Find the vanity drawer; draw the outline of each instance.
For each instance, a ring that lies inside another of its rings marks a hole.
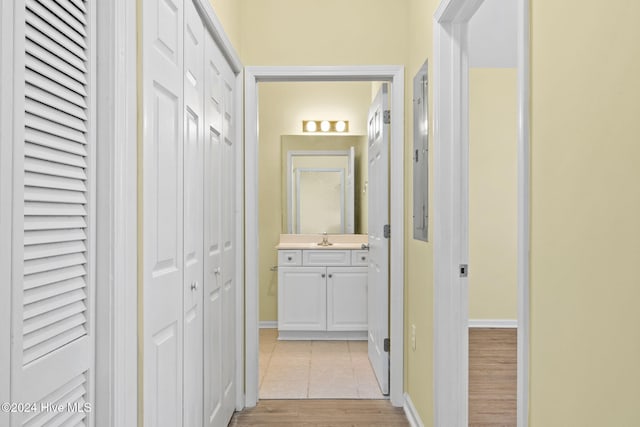
[[[298,266],[302,265],[302,259],[301,250],[278,250],[278,266]]]
[[[304,250],[302,255],[303,257],[303,265],[308,266],[347,266],[351,265],[351,256],[350,251],[346,250]]]
[[[368,266],[369,255],[367,250],[353,250],[351,256],[352,254],[351,264],[354,266]]]

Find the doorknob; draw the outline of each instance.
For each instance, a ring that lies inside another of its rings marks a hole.
[[[191,286],[191,290],[193,291],[198,289],[198,283],[199,282],[196,281],[192,282]]]

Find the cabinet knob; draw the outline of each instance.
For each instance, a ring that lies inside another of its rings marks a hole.
[[[329,274],[328,277],[331,278],[332,278],[332,274]]]
[[[198,283],[199,282],[195,281],[191,283],[191,290],[193,291],[198,289]]]
[[[323,273],[321,275],[322,278],[325,278],[326,275]]]
[[[364,257],[363,255],[361,258],[362,261],[365,261],[366,259],[365,255]]]
[[[290,256],[286,258],[289,260],[287,261],[292,261],[292,257]]]

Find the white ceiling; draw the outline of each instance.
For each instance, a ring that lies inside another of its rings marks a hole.
[[[471,67],[490,68],[515,68],[517,64],[517,0],[485,0],[469,23],[469,59]]]

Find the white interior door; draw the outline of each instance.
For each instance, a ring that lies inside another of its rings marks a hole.
[[[144,0],[143,5],[143,116],[144,126],[142,164],[143,176],[143,284],[143,315],[144,355],[143,364],[144,426],[182,426],[183,382],[183,204],[183,33],[183,2],[168,0]]]
[[[204,234],[205,238],[204,327],[204,394],[205,426],[226,426],[234,411],[235,387],[235,294],[236,290],[235,265],[235,146],[233,123],[233,98],[234,76],[209,32],[205,32],[204,67],[205,137],[204,155],[205,163],[205,199]]]
[[[184,324],[184,360],[183,369],[184,377],[183,414],[184,426],[202,426],[204,410],[203,405],[203,278],[204,273],[203,250],[204,241],[203,232],[204,211],[203,202],[203,125],[204,61],[203,57],[204,45],[204,27],[192,1],[185,0],[184,67],[184,207],[184,280],[183,284]]]
[[[385,350],[384,341],[389,338],[389,240],[385,235],[384,231],[389,221],[389,192],[388,183],[389,161],[389,125],[385,119],[388,109],[388,86],[385,82],[381,87],[370,108],[368,116],[368,173],[369,177],[368,192],[368,230],[369,250],[368,295],[368,354],[381,390],[385,394],[389,394],[389,353]]]

